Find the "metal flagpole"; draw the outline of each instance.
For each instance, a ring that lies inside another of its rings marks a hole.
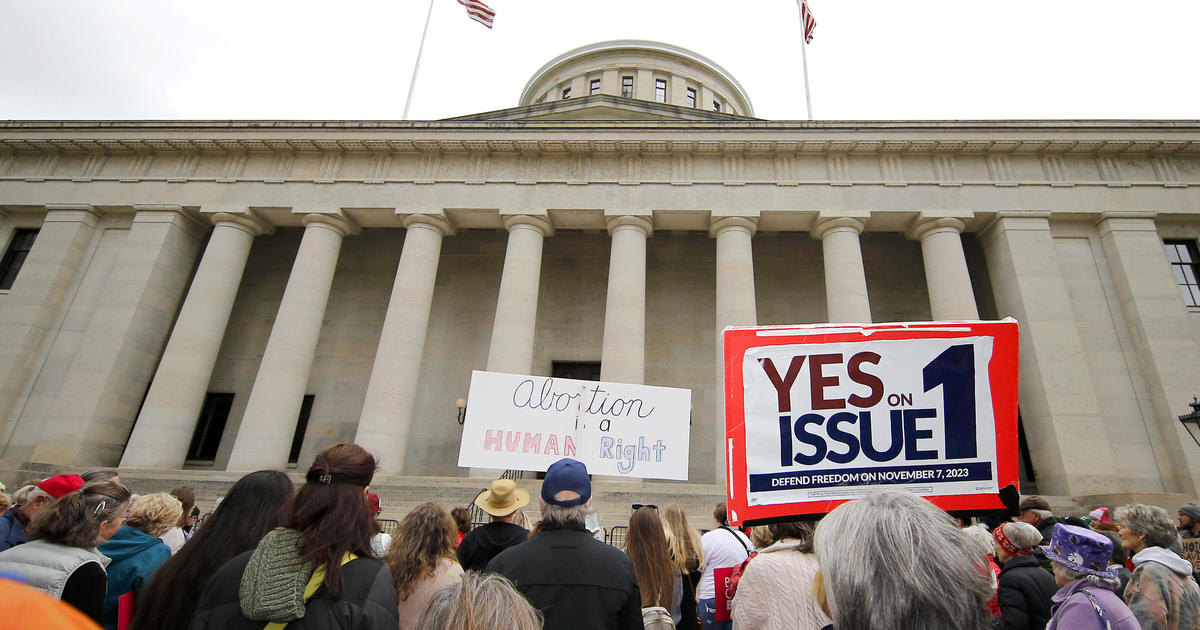
[[[803,0],[797,0],[797,5],[800,17],[802,52],[802,59],[804,82],[808,121],[813,119],[807,66],[806,49],[807,45],[806,26],[804,19],[802,6]]]
[[[428,29],[434,5],[434,0],[430,0],[427,16],[420,42],[417,56],[415,61],[405,106],[403,112],[402,120],[407,120],[412,100],[414,90],[419,70],[419,66]],[[806,86],[807,84],[807,75],[806,77]]]

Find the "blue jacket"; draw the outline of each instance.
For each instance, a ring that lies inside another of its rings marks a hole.
[[[13,512],[16,508],[11,508],[2,515],[0,515],[0,551],[28,542],[24,527]]]
[[[150,574],[170,558],[170,548],[159,539],[131,526],[122,526],[112,538],[97,549],[112,560],[107,567],[108,585],[104,611],[104,628],[111,630],[117,629],[118,600],[124,593],[142,588]]]

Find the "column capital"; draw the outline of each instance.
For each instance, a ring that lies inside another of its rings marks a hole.
[[[210,207],[202,206],[201,214],[207,216],[215,227],[223,225],[244,231],[253,236],[274,233],[274,226],[260,215],[247,207]]]
[[[835,231],[853,230],[856,235],[861,234],[865,229],[866,219],[852,216],[835,216],[831,217],[819,217],[810,232],[812,238],[819,240],[823,240],[827,235]]]
[[[1051,213],[1047,211],[999,211],[979,231],[980,236],[993,232],[999,233],[1010,230],[1025,231],[1046,231],[1050,230],[1049,221]]]
[[[607,230],[611,236],[619,227],[630,226],[639,229],[644,232],[646,236],[653,236],[653,223],[649,217],[625,214],[623,215],[607,217],[606,222]]]
[[[716,238],[722,232],[733,229],[738,229],[746,231],[752,236],[756,233],[758,217],[732,216],[721,217],[713,218],[710,224],[710,237]]]
[[[1151,211],[1121,211],[1117,212],[1103,212],[1094,222],[1102,236],[1108,233],[1116,231],[1138,231],[1157,232],[1157,226],[1154,220],[1158,213]]]
[[[444,213],[416,213],[404,215],[402,222],[403,226],[407,229],[415,226],[419,226],[438,231],[441,236],[453,235],[457,234],[455,228],[448,218]]]
[[[932,217],[921,214],[910,223],[905,234],[906,239],[919,240],[932,233],[951,231],[960,235],[965,229],[965,223],[961,218],[947,216],[941,217]]]
[[[133,224],[144,223],[171,223],[198,238],[203,238],[209,231],[209,226],[198,218],[194,212],[186,209],[181,205],[175,204],[134,204],[133,208],[136,213],[133,219]]]
[[[306,227],[313,224],[320,224],[333,229],[343,236],[359,234],[360,230],[359,226],[349,217],[340,210],[303,210],[293,209],[293,214],[301,214],[301,221]]]
[[[93,228],[104,213],[91,204],[63,203],[52,203],[45,205],[47,213],[45,222],[79,222],[86,223]]]
[[[548,218],[531,214],[513,214],[504,216],[504,225],[507,231],[511,232],[524,226],[528,226],[526,229],[532,228],[537,230],[544,236],[551,236],[555,232],[552,224]]]

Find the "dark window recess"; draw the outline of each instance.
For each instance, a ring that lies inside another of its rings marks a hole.
[[[713,102],[713,111],[716,112],[720,112],[721,110],[721,106],[719,102],[715,100]]]
[[[13,233],[8,247],[0,263],[0,290],[7,290],[11,289],[20,270],[37,237],[39,229],[17,229]]]
[[[601,367],[600,362],[582,362],[554,361],[552,364],[552,378],[564,378],[580,380],[596,381],[600,381]]]
[[[571,89],[569,88],[563,88],[561,97],[564,101],[565,100],[569,99],[571,94]]]
[[[294,464],[298,463],[300,453],[315,398],[315,395],[305,395],[302,402],[302,406],[298,417],[295,431],[289,453],[288,464]]]
[[[211,461],[215,459],[230,412],[235,395],[231,393],[213,393],[209,392],[206,396],[188,451],[187,460]]]
[[[1191,240],[1171,240],[1164,241],[1167,257],[1186,305],[1191,307],[1200,306],[1200,269],[1198,265],[1200,259],[1195,242]]]
[[[632,98],[634,90],[634,76],[623,76],[622,79],[621,96],[625,98]]]
[[[686,105],[689,107],[694,108],[696,107],[697,97],[696,90],[693,88],[686,88]]]
[[[655,100],[663,103],[667,102],[667,81],[663,79],[657,79],[655,82]]]
[[[1026,486],[1031,486],[1036,483],[1036,475],[1024,429],[1024,423],[1018,409],[1018,422],[1019,480],[1021,481],[1022,489],[1026,494],[1034,494],[1036,486],[1033,486],[1033,490]]]
[[[589,91],[589,95],[599,94],[601,90],[601,80],[597,79],[590,80]]]

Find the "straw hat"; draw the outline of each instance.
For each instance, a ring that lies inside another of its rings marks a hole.
[[[490,515],[502,517],[512,513],[528,504],[530,499],[529,491],[516,487],[515,481],[508,479],[501,479],[492,482],[490,489],[483,492],[474,500],[475,505]]]

